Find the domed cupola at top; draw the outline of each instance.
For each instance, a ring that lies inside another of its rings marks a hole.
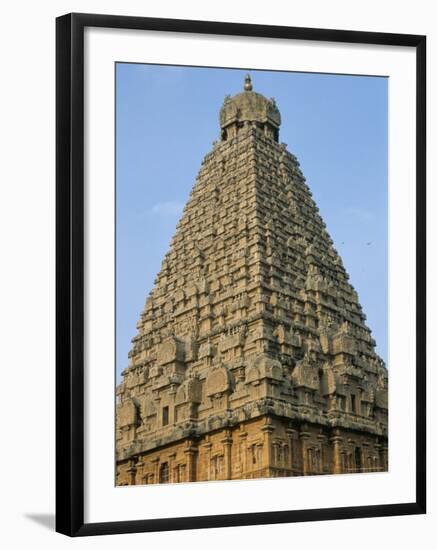
[[[232,97],[226,96],[220,112],[221,137],[223,141],[237,136],[239,129],[246,125],[255,125],[263,129],[266,136],[270,137],[277,142],[279,137],[279,127],[281,123],[281,118],[280,113],[273,98],[269,99],[258,93],[254,92],[251,77],[246,74],[244,86],[244,91]]]

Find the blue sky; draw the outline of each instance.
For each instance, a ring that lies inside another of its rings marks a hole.
[[[128,362],[127,355],[140,313],[153,283],[205,154],[210,151],[213,141],[219,139],[218,113],[225,95],[241,92],[246,70],[199,68],[117,63],[116,68],[116,346],[117,378]],[[263,71],[250,71],[255,91],[276,99],[282,118],[279,141],[286,143],[289,151],[296,155],[329,232],[350,276],[350,281],[357,291],[380,355],[387,362],[387,108],[388,82],[386,78]]]

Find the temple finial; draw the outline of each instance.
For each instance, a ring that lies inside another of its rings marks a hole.
[[[244,86],[244,90],[247,91],[252,91],[253,88],[251,78],[249,74],[246,74],[245,79]]]

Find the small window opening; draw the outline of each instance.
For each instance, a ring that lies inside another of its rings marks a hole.
[[[162,412],[162,422],[163,426],[164,426],[168,425],[169,421],[169,408],[168,406],[164,406]]]
[[[352,394],[351,397],[351,408],[353,413],[355,413],[357,412],[356,407],[356,396]]]
[[[169,467],[167,462],[161,464],[159,474],[159,482],[162,483],[168,483],[169,481]]]
[[[357,473],[362,471],[361,450],[359,447],[356,447],[355,450],[355,463]]]

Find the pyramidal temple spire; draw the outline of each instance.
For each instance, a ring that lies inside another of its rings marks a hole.
[[[312,197],[296,157],[277,142],[281,117],[275,102],[252,90],[250,76],[245,77],[244,91],[226,99],[220,111],[221,141],[206,155],[171,244],[140,317],[118,394],[116,447],[118,485],[376,471],[388,470],[387,437],[387,370],[378,355],[359,300]]]

